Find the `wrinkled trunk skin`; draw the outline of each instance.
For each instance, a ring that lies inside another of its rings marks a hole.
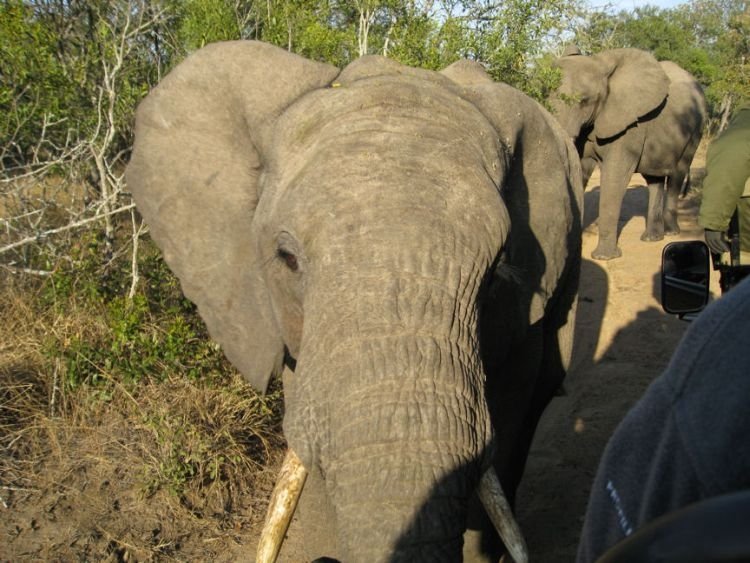
[[[383,381],[367,391],[363,398],[354,398],[342,408],[341,418],[352,422],[334,432],[333,441],[335,451],[321,458],[340,526],[338,534],[340,544],[349,558],[374,561],[386,560],[393,553],[393,560],[456,560],[461,549],[467,501],[479,477],[478,461],[481,443],[476,434],[485,424],[477,420],[479,415],[455,389],[461,386],[452,375],[462,373],[456,357],[441,359],[443,352],[458,356],[446,345],[426,339],[402,341],[386,341],[363,343],[370,361],[387,365],[390,357],[399,358],[390,370],[383,373]],[[404,386],[401,374],[413,370],[422,371]]]
[[[308,553],[312,556],[336,556],[343,561],[460,561],[468,502],[481,474],[489,462],[490,423],[483,394],[483,378],[476,340],[476,298],[482,275],[468,275],[448,263],[437,269],[442,278],[410,280],[409,274],[375,274],[343,283],[344,287],[357,287],[356,295],[329,294],[318,313],[305,316],[319,321],[305,327],[303,350],[312,351],[301,356],[287,391],[294,394],[285,418],[285,435],[306,466],[319,467],[334,514],[337,553]],[[355,299],[354,307],[338,307],[355,314],[332,319],[331,299],[341,304],[342,299]],[[434,262],[434,257],[424,256],[423,262]]]

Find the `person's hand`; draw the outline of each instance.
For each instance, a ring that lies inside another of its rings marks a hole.
[[[730,249],[724,232],[705,229],[705,240],[711,252],[715,254],[720,254],[731,251]]]

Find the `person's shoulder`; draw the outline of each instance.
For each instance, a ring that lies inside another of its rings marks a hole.
[[[750,330],[741,330],[750,327],[750,276],[709,305],[688,330],[688,332],[697,332],[699,336],[709,342],[721,341],[722,344],[726,345],[724,338],[729,333],[750,339]],[[750,357],[750,346],[746,352]]]
[[[736,378],[740,371],[748,372],[750,364],[750,276],[707,307],[689,327],[674,354],[667,371],[673,387],[678,390],[696,386],[696,379],[706,378],[705,373],[709,371],[714,382],[718,384],[719,380]],[[748,390],[750,393],[750,373],[744,378],[748,383]]]
[[[750,154],[750,109],[750,105],[737,110],[727,128],[711,141],[709,145],[706,164],[707,168],[711,170],[710,174],[723,169],[731,162],[745,162]]]
[[[708,306],[703,313],[699,315],[694,325],[700,327],[705,323],[718,323],[721,328],[730,329],[736,324],[750,324],[750,276]]]
[[[750,486],[750,448],[744,447],[750,428],[750,411],[747,407],[747,400],[750,395],[750,278],[747,278],[706,309],[686,332],[673,376],[680,384],[674,396],[674,419],[685,447],[704,486],[715,494],[742,486]]]

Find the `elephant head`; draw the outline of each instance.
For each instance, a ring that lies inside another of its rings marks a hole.
[[[134,152],[127,170],[127,182],[156,242],[225,354],[260,391],[290,357],[295,371],[284,379],[285,437],[305,468],[320,477],[338,555],[345,561],[458,560],[469,501],[496,447],[487,398],[484,348],[509,346],[480,333],[480,317],[499,275],[516,289],[506,323],[523,331],[545,319],[565,280],[575,278],[580,232],[580,171],[570,158],[572,147],[549,114],[521,93],[491,81],[471,63],[460,63],[441,74],[404,67],[382,57],[364,57],[341,71],[256,41],[211,44],[182,61],[143,101],[137,112]]]
[[[669,85],[669,79],[657,60],[649,53],[638,49],[625,48],[605,51],[590,57],[574,53],[557,59],[556,64],[562,71],[562,82],[551,98],[553,112],[569,136],[574,139],[593,133],[597,139],[604,140],[619,136],[645,116],[657,110],[666,102]]]

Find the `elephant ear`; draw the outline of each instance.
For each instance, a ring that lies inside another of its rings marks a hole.
[[[257,389],[265,391],[269,378],[282,368],[284,346],[260,269],[260,257],[250,228],[259,198],[259,178],[263,169],[263,149],[277,116],[305,92],[328,85],[340,71],[328,65],[314,63],[273,46],[251,41],[215,43],[195,52],[173,70],[142,102],[137,110],[133,153],[126,172],[127,184],[166,261],[179,278],[185,295],[195,303],[213,338],[221,345],[226,356]]]
[[[599,139],[607,139],[621,134],[641,118],[658,108],[667,98],[670,80],[658,62],[650,53],[637,49],[627,48],[605,51],[593,57],[605,62],[611,70],[608,82],[608,94],[605,102],[595,119],[594,132]]]
[[[580,228],[583,193],[580,163],[576,149],[555,118],[539,104],[511,86],[500,82],[464,87],[460,95],[473,103],[495,129],[500,145],[499,157],[504,164],[504,177],[496,180],[510,217],[510,232],[496,276],[516,279],[521,291],[519,306],[528,311],[528,321],[530,325],[541,320],[551,301],[556,298],[562,280],[579,266],[581,241]]]

